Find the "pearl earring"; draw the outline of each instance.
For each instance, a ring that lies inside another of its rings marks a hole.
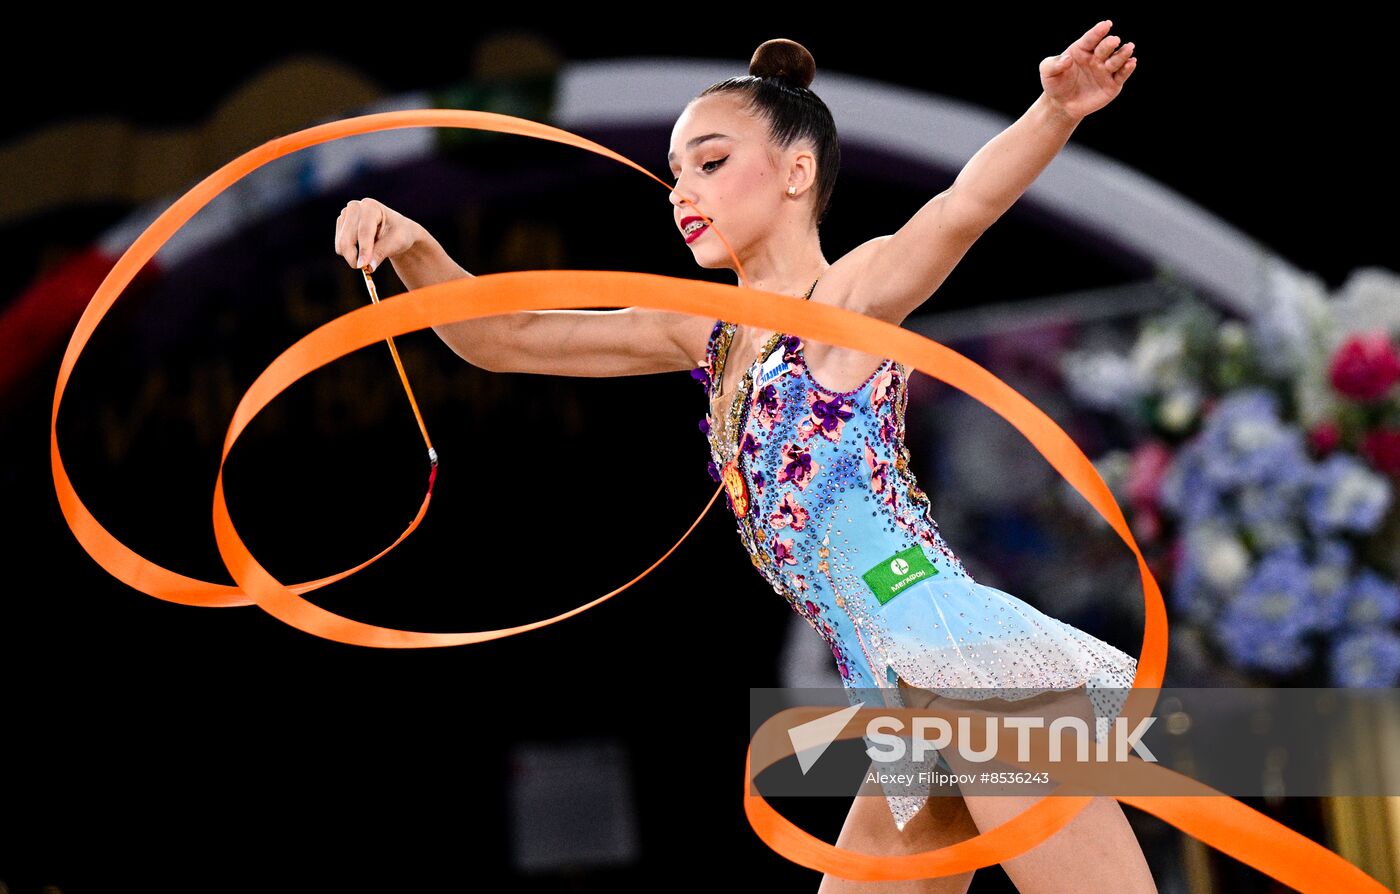
[[[795,196],[796,190],[795,186],[788,186],[788,194],[791,196]]]

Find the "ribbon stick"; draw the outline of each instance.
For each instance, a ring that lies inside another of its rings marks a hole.
[[[392,356],[428,451],[431,468],[429,483],[429,493],[436,474],[438,463],[438,455],[433,447],[422,416],[414,396],[405,371],[392,337],[387,342]],[[369,264],[360,268],[372,302],[377,305],[379,301]]]
[[[336,642],[386,648],[415,648],[460,645],[513,635],[552,624],[593,607],[634,584],[667,558],[715,504],[723,484],[675,546],[632,581],[586,604],[548,619],[501,630],[449,633],[404,631],[353,621],[308,602],[302,595],[356,573],[401,543],[425,515],[432,489],[407,529],[384,551],[354,568],[320,580],[289,585],[277,581],[249,552],[233,525],[224,496],[224,464],[235,442],[259,412],[293,383],[330,362],[383,339],[457,321],[530,309],[615,307],[618,295],[634,305],[734,321],[897,360],[963,391],[1011,423],[1100,514],[1136,556],[1144,590],[1145,630],[1136,678],[1126,713],[1131,726],[1152,710],[1164,674],[1168,623],[1161,593],[1117,503],[1088,458],[1049,417],[1005,383],[969,359],[912,331],[854,312],[761,290],[640,273],[588,270],[510,272],[469,277],[416,289],[382,302],[374,300],[317,328],[284,351],[255,379],[238,404],[230,422],[213,491],[213,526],[220,555],[238,586],[231,587],[186,577],[144,559],[108,533],[78,498],[62,462],[56,435],[57,414],[76,361],[98,324],[136,274],[177,230],[218,194],[258,167],[300,149],[345,137],[403,127],[456,127],[508,133],[567,144],[608,157],[642,172],[670,191],[669,185],[634,162],[591,141],[538,122],[480,111],[424,109],[380,113],[325,123],[268,142],[225,164],[176,201],[137,238],[103,280],[79,321],[61,362],[51,416],[51,464],[58,501],[75,538],[103,569],[140,592],[182,604],[218,607],[253,604],[296,628]],[[757,835],[783,857],[811,868],[858,880],[932,877],[999,863],[1032,849],[1059,830],[1090,802],[1088,797],[1046,796],[999,827],[948,847],[898,858],[862,854],[820,841],[783,818],[751,789],[751,747],[745,762],[744,812]],[[1285,883],[1305,892],[1378,892],[1386,889],[1341,857],[1229,797],[1114,797],[1154,814],[1186,832]],[[742,284],[749,282],[730,248]]]

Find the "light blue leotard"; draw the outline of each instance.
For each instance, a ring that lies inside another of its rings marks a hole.
[[[886,359],[858,389],[842,392],[824,387],[810,374],[800,338],[777,333],[769,339],[741,380],[726,386],[737,390],[726,420],[709,413],[700,425],[711,445],[710,475],[726,483],[725,501],[736,517],[740,537],[758,571],[828,643],[850,700],[866,702],[875,688],[888,706],[904,706],[898,681],[960,699],[1015,698],[1085,685],[1094,705],[1099,739],[1119,711],[1136,674],[1136,659],[1002,591],[974,581],[945,542],[909,467],[909,451],[904,445],[908,366]],[[704,365],[692,372],[708,396],[724,378],[724,366],[737,326],[720,319],[711,330]],[[908,786],[884,790],[897,826],[901,830],[927,800],[927,793],[910,795]]]

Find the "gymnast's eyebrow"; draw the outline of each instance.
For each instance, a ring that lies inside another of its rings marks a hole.
[[[696,137],[687,142],[686,149],[690,150],[695,148],[699,145],[713,139],[730,139],[731,137],[722,133],[715,132]],[[674,164],[675,156],[675,152],[668,152],[668,164]]]

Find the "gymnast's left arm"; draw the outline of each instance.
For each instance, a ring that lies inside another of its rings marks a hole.
[[[1132,45],[1109,33],[1111,21],[1100,21],[1059,55],[1044,58],[1039,66],[1043,92],[1020,118],[986,144],[969,160],[952,185],[929,201],[897,232],[870,241],[858,310],[897,325],[934,293],[976,240],[1019,198],[1066,143],[1080,120],[1114,99],[1137,64]]]

